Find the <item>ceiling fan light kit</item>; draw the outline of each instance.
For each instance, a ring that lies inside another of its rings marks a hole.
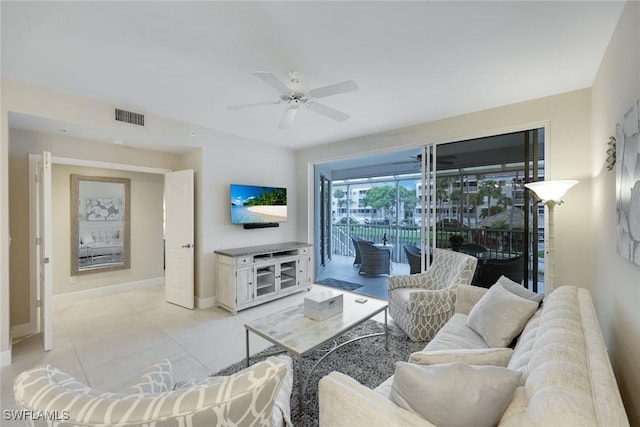
[[[252,73],[280,93],[280,99],[276,101],[267,101],[248,104],[237,105],[226,107],[230,110],[235,110],[259,106],[280,104],[284,102],[287,106],[280,121],[278,129],[286,129],[291,127],[298,110],[303,107],[337,121],[342,122],[346,121],[350,116],[343,112],[337,110],[324,104],[319,103],[314,99],[321,98],[353,91],[358,89],[356,83],[350,80],[329,85],[310,90],[307,90],[301,82],[302,74],[295,71],[288,72],[288,76],[290,81],[286,84],[279,79],[272,73],[263,71],[257,71]]]

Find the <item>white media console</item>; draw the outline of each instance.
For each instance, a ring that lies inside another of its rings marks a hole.
[[[310,290],[312,281],[310,276],[311,272],[312,245],[299,242],[288,242],[277,244],[221,250],[216,250],[217,266],[217,305],[226,309],[235,314],[240,310],[270,301],[299,291]]]

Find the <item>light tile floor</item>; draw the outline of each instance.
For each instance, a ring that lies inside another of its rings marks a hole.
[[[153,287],[79,301],[55,304],[54,309],[54,345],[51,351],[43,353],[39,334],[13,343],[13,363],[1,369],[1,402],[3,410],[16,409],[12,388],[15,377],[22,371],[43,364],[51,364],[96,389],[108,391],[123,391],[141,375],[147,367],[165,358],[172,361],[177,381],[197,377],[207,376],[245,357],[245,322],[302,302],[308,292],[302,292],[243,311],[234,316],[225,310],[216,308],[189,310],[164,302],[164,287]],[[271,344],[251,333],[250,346],[252,354],[262,350]],[[0,426],[25,425],[1,419]],[[323,289],[318,285],[314,285],[311,291]],[[376,320],[385,321],[382,313]]]

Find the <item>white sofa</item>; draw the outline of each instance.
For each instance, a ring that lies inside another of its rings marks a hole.
[[[520,383],[516,388],[499,421],[499,426],[600,426],[604,427],[629,425],[588,289],[564,286],[551,293],[526,324],[507,363],[507,368],[521,372]],[[433,426],[427,419],[394,403],[391,396],[393,376],[373,391],[344,374],[334,372],[321,379],[319,386],[320,412],[319,426],[381,426]],[[462,349],[489,348],[483,338],[466,324],[472,308],[488,290],[473,286],[460,286],[458,290],[455,313],[422,352]]]
[[[110,256],[114,257],[121,256],[123,249],[122,228],[108,229],[81,230],[79,234],[79,257],[83,258],[105,256]]]

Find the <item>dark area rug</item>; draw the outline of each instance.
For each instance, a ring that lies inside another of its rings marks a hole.
[[[340,289],[350,291],[360,288],[363,285],[359,284],[340,280],[331,278],[328,278],[313,282],[315,283]]]
[[[427,343],[412,343],[404,333],[396,326],[389,325],[389,352],[384,349],[384,336],[363,339],[346,345],[337,350],[325,359],[314,371],[309,379],[303,398],[303,412],[299,412],[298,397],[298,366],[297,359],[293,356],[294,376],[294,382],[291,400],[292,421],[296,427],[318,426],[318,383],[321,378],[333,371],[337,371],[347,374],[366,386],[373,389],[383,382],[395,372],[395,361],[407,361],[411,352],[422,350]],[[344,334],[334,342],[338,344],[356,337],[384,331],[384,324],[373,320],[369,320]],[[303,357],[303,372],[306,376],[317,360],[334,347],[335,343],[331,343]],[[213,375],[230,375],[245,368],[245,363],[243,359]],[[257,354],[267,354],[278,350],[277,346],[272,346]],[[255,363],[261,359],[256,359],[251,362]]]

